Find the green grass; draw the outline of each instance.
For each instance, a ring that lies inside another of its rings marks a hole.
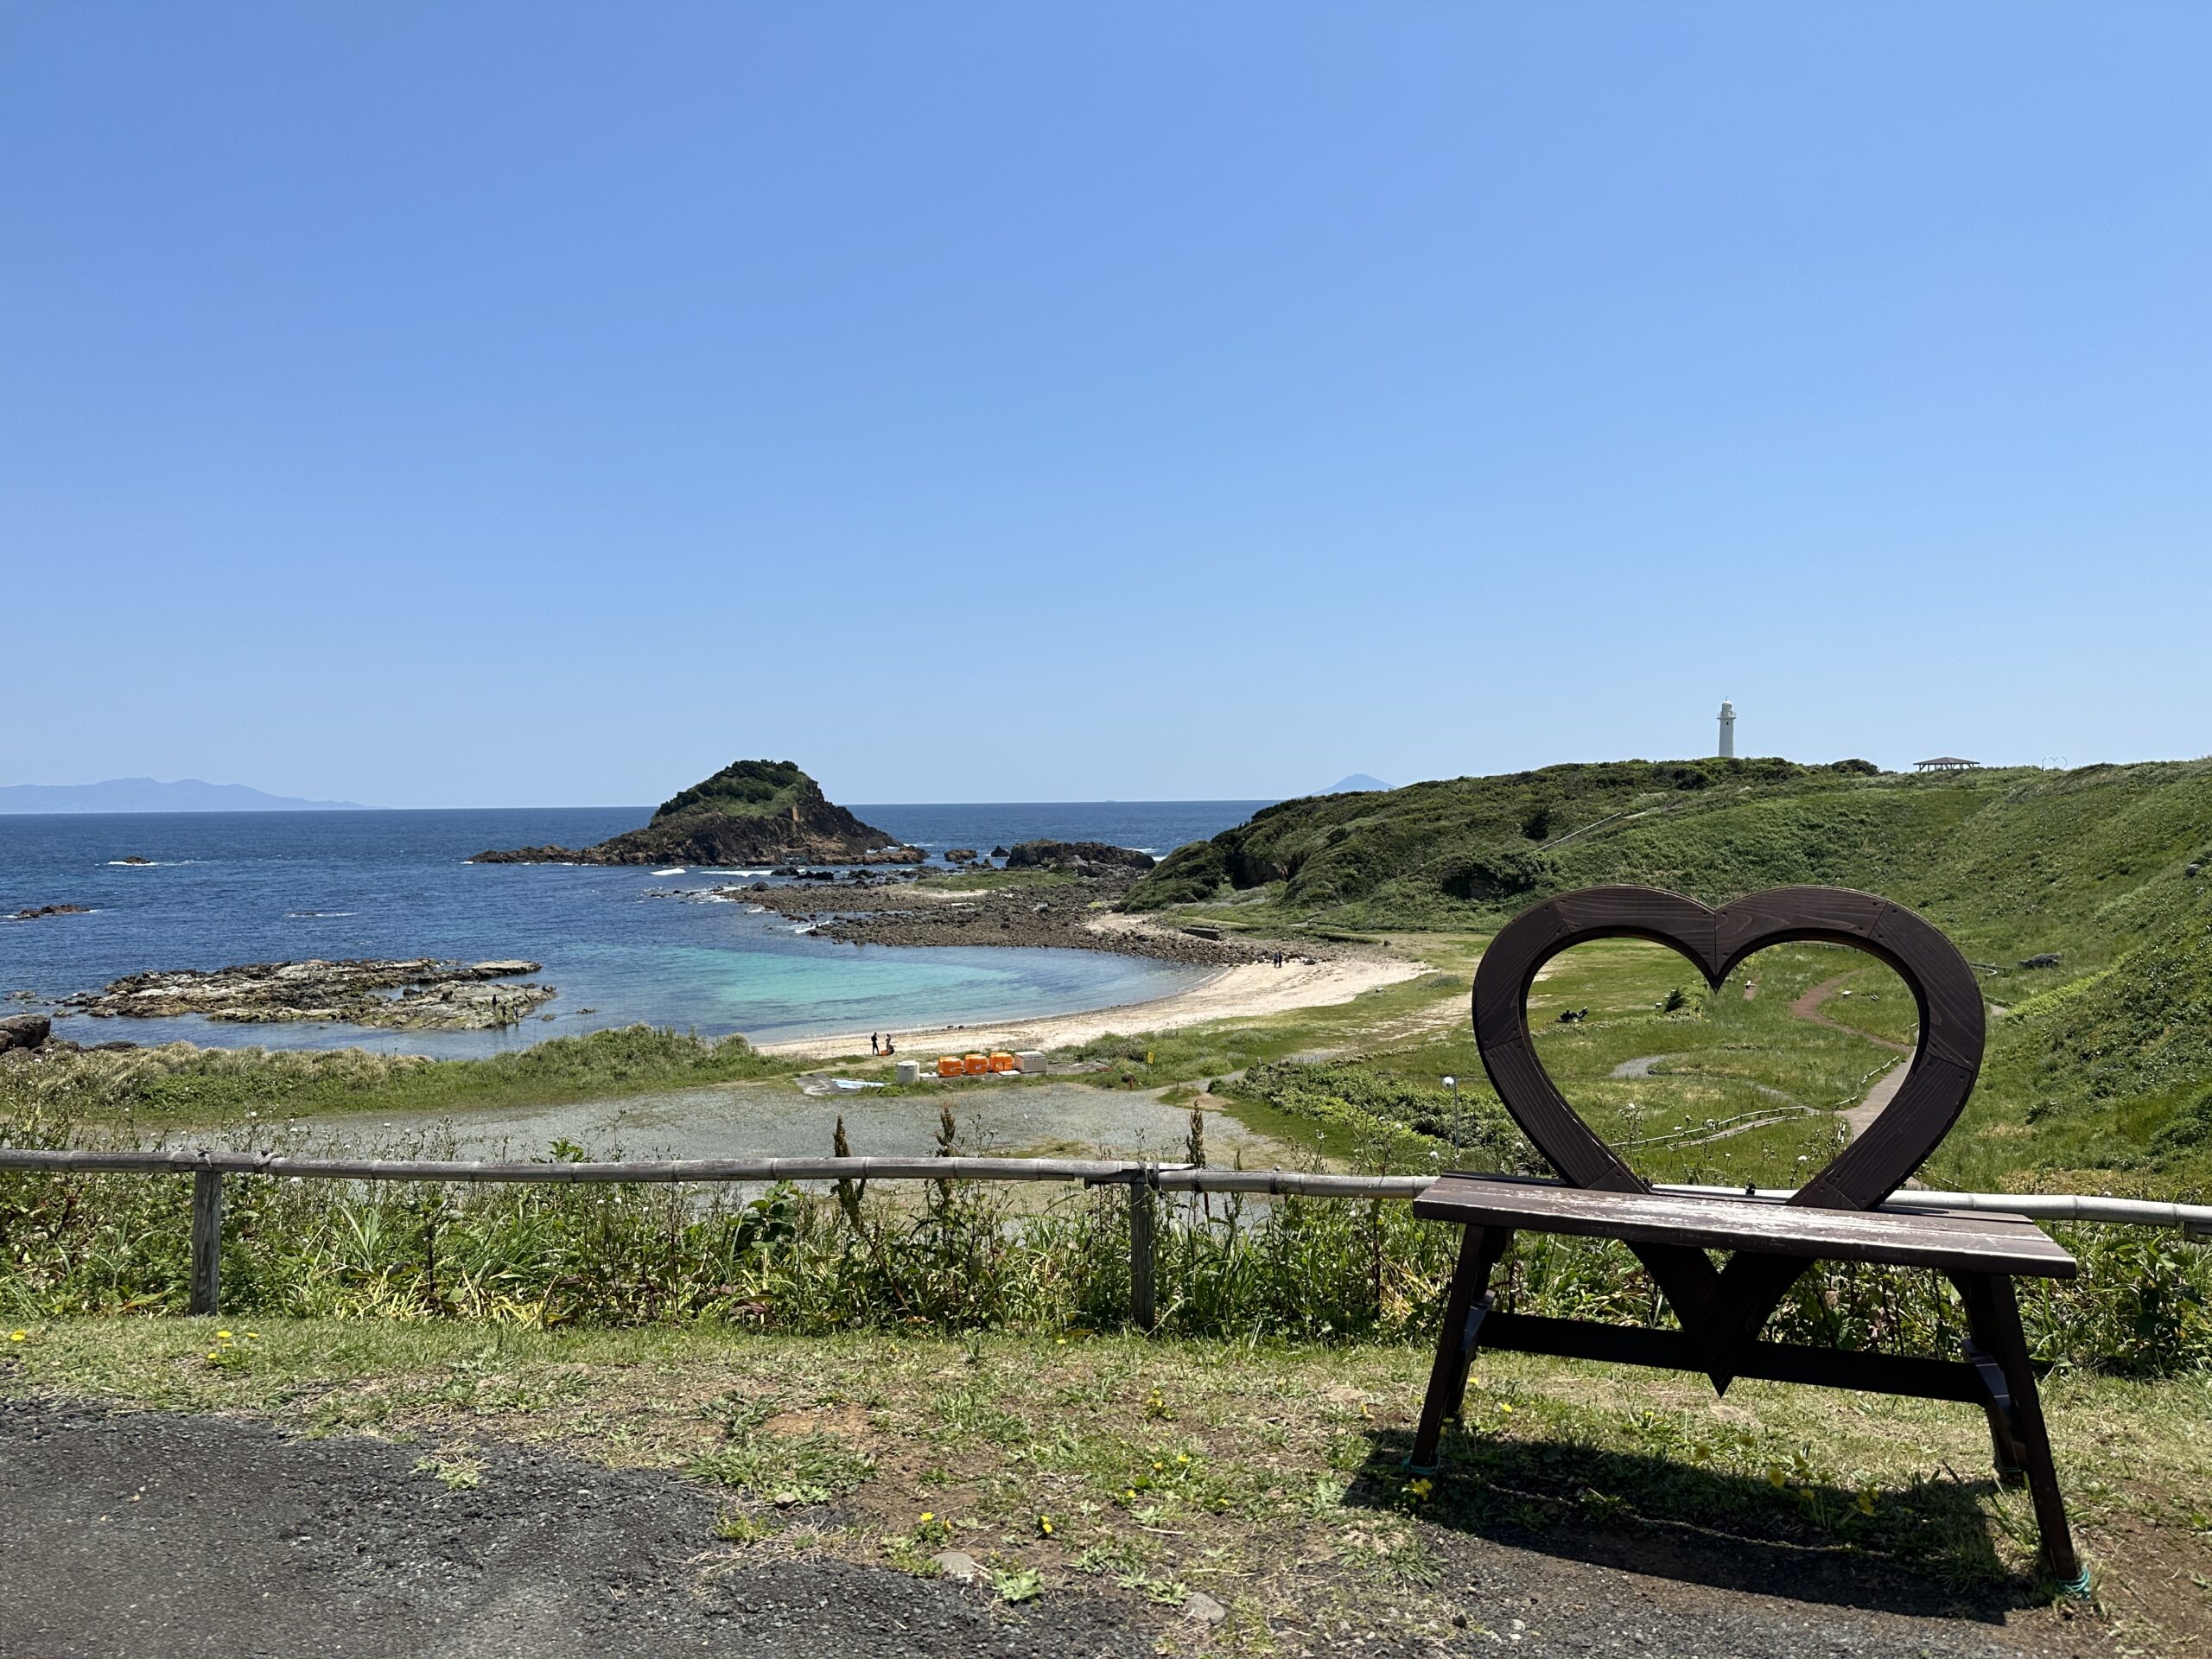
[[[1986,997],[2006,1014],[1993,1022],[1985,1079],[1948,1165],[1981,1184],[2102,1171],[2128,1190],[2191,1197],[2212,1185],[2212,760],[2050,771],[2020,768],[1922,778],[1764,760],[1620,763],[1420,785],[1395,791],[1285,803],[1206,842],[1179,849],[1131,891],[1132,905],[1306,931],[1484,931],[1546,894],[1609,881],[1668,887],[1715,903],[1771,886],[1812,882],[1874,890],[1911,906],[1946,931],[1979,969]],[[1679,1083],[1632,1092],[1584,1079],[1593,1116],[1663,1093],[1666,1110],[1721,1117],[1748,1108],[1751,1084],[1819,1097],[1844,1054],[1758,1014],[1723,1020],[1716,1014],[1694,1090]],[[1828,1017],[1895,1039],[1905,1035],[1907,1002],[1872,983]],[[1798,1083],[1719,1061],[1730,1025],[1785,1063]],[[2051,952],[2057,969],[2025,969],[2024,960]],[[1611,1037],[1642,1039],[1617,1021]]]
[[[0,1394],[261,1415],[300,1435],[369,1433],[422,1446],[418,1478],[459,1484],[496,1479],[486,1442],[556,1445],[604,1463],[685,1475],[726,1496],[721,1537],[751,1560],[819,1551],[926,1573],[934,1550],[960,1548],[1026,1595],[1104,1594],[1138,1617],[1204,1590],[1233,1609],[1229,1623],[1208,1637],[1164,1624],[1168,1647],[1256,1654],[1331,1650],[1344,1626],[1414,1645],[1448,1639],[1483,1539],[1574,1554],[1609,1535],[1633,1551],[1683,1535],[1721,1557],[1854,1560],[2016,1607],[2007,1620],[2023,1640],[2066,1640],[2067,1625],[2031,1579],[2032,1528],[2024,1497],[1993,1485],[1980,1414],[1965,1407],[1740,1382],[1719,1402],[1700,1379],[1517,1356],[1485,1356],[1440,1477],[1421,1491],[1400,1469],[1428,1365],[1421,1347],[1152,1341],[1111,1335],[789,1337],[708,1329],[547,1332],[508,1325],[327,1319],[228,1321],[181,1319],[42,1321],[0,1351]],[[2196,1586],[2212,1567],[2212,1386],[2201,1378],[2153,1386],[2059,1372],[2044,1394],[2078,1537],[2097,1571],[2116,1641],[2142,1651],[2192,1651],[2212,1606]]]
[[[815,781],[793,762],[757,760],[734,762],[665,801],[653,812],[653,824],[694,813],[736,817],[766,817],[786,814],[820,795]]]
[[[372,1053],[357,1049],[320,1051],[202,1048],[182,1043],[133,1051],[53,1053],[37,1062],[0,1065],[0,1133],[29,1145],[38,1123],[197,1124],[241,1120],[249,1113],[277,1118],[359,1112],[437,1112],[563,1102],[791,1074],[797,1065],[761,1056],[739,1037],[715,1041],[639,1025],[556,1039],[482,1058],[444,1060]]]

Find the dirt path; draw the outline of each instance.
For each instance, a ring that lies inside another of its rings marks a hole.
[[[1838,993],[1852,976],[1844,974],[1813,986],[1788,1006],[1792,1015],[1827,1027],[1859,1037],[1899,1055],[1910,1057],[1913,1046],[1877,1037],[1833,1020],[1821,1012],[1822,1004]],[[1902,1086],[1910,1067],[1903,1065],[1890,1067],[1857,1104],[1837,1112],[1855,1141],[1891,1102]]]
[[[1913,1051],[1911,1046],[1892,1042],[1833,1020],[1821,1012],[1821,1006],[1841,989],[1853,975],[1846,974],[1816,984],[1788,1005],[1791,1015],[1834,1030],[1859,1037],[1901,1055],[1910,1055]]]
[[[361,1438],[296,1440],[245,1419],[16,1402],[0,1405],[0,1649],[15,1659],[120,1656],[434,1656],[437,1659],[644,1659],[683,1652],[777,1659],[1120,1659],[1210,1647],[1173,1611],[1057,1582],[1034,1600],[1010,1607],[982,1587],[918,1580],[886,1567],[717,1541],[711,1491],[658,1472],[609,1470],[553,1451],[481,1446],[479,1484],[453,1491],[415,1467],[429,1447]],[[1545,1549],[1424,1523],[1421,1535],[1465,1607],[1451,1627],[1419,1638],[1338,1627],[1317,1647],[1291,1637],[1278,1649],[1424,1659],[1512,1651],[1534,1656],[1701,1655],[1704,1659],[2000,1659],[2076,1651],[2045,1630],[2009,1629],[2005,1603],[1839,1555],[1792,1550],[1788,1566],[1737,1540],[1575,1525]]]

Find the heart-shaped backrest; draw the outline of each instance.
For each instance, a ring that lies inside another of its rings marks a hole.
[[[1765,945],[1806,940],[1853,944],[1887,963],[1911,990],[1919,1008],[1919,1039],[1905,1082],[1876,1121],[1796,1194],[1792,1203],[1852,1209],[1875,1208],[1918,1168],[1955,1123],[1975,1084],[1985,1044],[1984,1005],[1972,969],[1946,936],[1915,912],[1877,895],[1842,889],[1797,886],[1748,895],[1716,910],[1683,894],[1624,885],[1586,889],[1543,900],[1499,931],[1480,960],[1472,990],[1473,1025],[1484,1067],[1504,1104],[1539,1151],[1573,1186],[1641,1192],[1649,1187],[1567,1103],[1535,1053],[1526,1001],[1537,973],[1553,957],[1577,944],[1609,938],[1638,938],[1667,945],[1691,960],[1715,988],[1737,964]]]

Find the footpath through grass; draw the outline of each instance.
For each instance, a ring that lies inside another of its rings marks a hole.
[[[1690,1545],[1714,1576],[1784,1560],[1799,1584],[1825,1569],[1871,1572],[1904,1598],[2058,1635],[2069,1617],[2031,1577],[2033,1529],[2024,1497],[1994,1487],[1980,1414],[1960,1406],[1741,1382],[1718,1402],[1700,1380],[1516,1356],[1486,1357],[1440,1478],[1413,1483],[1399,1471],[1425,1379],[1426,1355],[1412,1346],[1319,1347],[1090,1335],[795,1338],[722,1330],[566,1331],[439,1322],[164,1319],[42,1321],[0,1343],[0,1395],[72,1397],[134,1407],[252,1413],[302,1434],[372,1433],[422,1446],[421,1478],[466,1484],[484,1478],[475,1450],[489,1439],[560,1446],[600,1460],[683,1473],[724,1496],[723,1536],[744,1551],[823,1551],[926,1573],[938,1550],[969,1552],[1008,1599],[1048,1598],[1071,1586],[1172,1605],[1201,1591],[1232,1609],[1220,1630],[1173,1637],[1175,1645],[1243,1652],[1327,1651],[1353,1631],[1450,1639],[1455,1608],[1505,1631],[1522,1607],[1484,1604],[1468,1559],[1476,1540],[1577,1559],[1643,1560],[1696,1582],[1703,1567],[1665,1565]],[[2140,1651],[2187,1653],[2212,1635],[2212,1382],[2138,1383],[2060,1373],[2046,1387],[2063,1476],[2114,1637]]]

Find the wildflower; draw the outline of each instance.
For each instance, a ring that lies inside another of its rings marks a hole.
[[[1514,1408],[1510,1402],[1499,1402],[1498,1409],[1501,1414],[1510,1414],[1513,1411]]]
[[[935,1518],[932,1512],[924,1512],[919,1516],[918,1524],[925,1525],[932,1522]]]
[[[9,1339],[12,1342],[20,1343],[27,1340],[29,1333],[26,1330],[17,1329],[10,1332]]]
[[[245,1339],[251,1341],[259,1339],[259,1332],[250,1331],[245,1333]]]
[[[1068,1338],[1065,1336],[1060,1336],[1056,1340],[1056,1345],[1067,1345]]]
[[[1433,1489],[1432,1481],[1427,1478],[1419,1478],[1409,1483],[1407,1491],[1417,1499],[1426,1499],[1430,1496]]]
[[[216,1334],[219,1340],[225,1341],[232,1340],[233,1333],[228,1330],[219,1330]]]
[[[1177,1462],[1180,1465],[1188,1465],[1191,1461],[1190,1454],[1178,1454]]]
[[[1049,1536],[1052,1535],[1053,1528],[1049,1516],[1041,1514],[1038,1516],[1037,1524],[1040,1535]]]

